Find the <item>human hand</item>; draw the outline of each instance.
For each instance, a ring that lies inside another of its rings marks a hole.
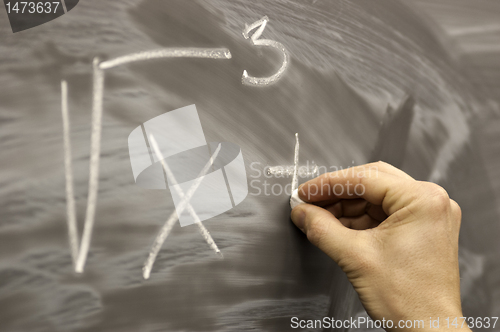
[[[456,317],[462,317],[458,255],[458,241],[461,218],[461,210],[457,203],[450,199],[443,188],[433,183],[417,181],[402,171],[386,163],[378,162],[322,175],[299,186],[299,197],[310,204],[300,204],[291,211],[292,222],[306,234],[308,239],[333,259],[344,271],[357,292],[361,301],[369,315],[375,320],[389,319],[396,323],[400,320],[424,320],[425,326],[424,331],[429,329],[429,318],[440,318],[440,328],[431,331],[446,330],[444,320],[450,316],[450,322]],[[400,331],[415,331],[416,329],[396,329]]]

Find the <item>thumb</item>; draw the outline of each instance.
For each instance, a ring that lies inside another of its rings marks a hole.
[[[345,227],[341,223],[332,213],[320,207],[309,204],[300,204],[293,209],[291,215],[291,219],[298,228],[307,235],[308,240],[328,255],[337,263],[342,259],[342,254],[346,252],[348,248],[352,248],[356,237],[353,230]]]

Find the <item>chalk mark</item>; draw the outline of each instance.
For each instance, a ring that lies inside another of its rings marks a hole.
[[[104,73],[99,67],[99,58],[93,59],[93,92],[92,115],[92,122],[90,156],[90,165],[87,206],[84,227],[80,249],[75,269],[78,274],[83,272],[90,245],[95,218],[96,207],[99,183],[99,171],[102,125],[103,100],[104,80]]]
[[[66,5],[65,0],[61,0],[63,10],[65,14],[67,13],[67,9]]]
[[[98,57],[93,60],[93,93],[92,116],[91,148],[88,196],[84,228],[81,245],[79,249],[75,267],[76,273],[83,273],[90,246],[93,228],[95,221],[95,216],[99,182],[99,172],[101,141],[102,124],[103,102],[105,70],[129,63],[162,58],[176,58],[174,57],[190,58],[231,59],[231,52],[225,48],[214,48],[210,49],[194,48],[177,49],[170,48],[141,52],[127,55],[104,61],[100,63]]]
[[[183,190],[179,187],[176,179],[170,168],[166,162],[163,155],[160,150],[156,141],[153,135],[150,135],[150,141],[157,158],[161,163],[167,175],[171,182],[170,187],[174,188],[182,200],[185,196]],[[218,254],[222,255],[215,242],[208,231],[202,223],[188,199],[186,207],[188,212],[193,218],[198,225],[203,236],[208,245]],[[211,155],[209,162],[213,167],[213,158]]]
[[[275,48],[279,50],[283,53],[283,62],[281,67],[275,74],[268,77],[263,77],[261,78],[250,76],[246,70],[243,71],[242,80],[243,85],[251,85],[262,86],[269,85],[278,81],[282,76],[288,66],[289,62],[289,54],[284,45],[276,41],[271,40],[267,39],[259,39],[263,32],[269,20],[268,16],[264,16],[264,17],[257,21],[249,25],[245,24],[245,27],[243,31],[243,35],[245,39],[250,39],[253,45],[258,46],[266,46]],[[249,32],[257,28],[258,28],[254,34],[250,38]]]
[[[294,170],[294,165],[290,166],[270,166],[267,170],[267,174],[270,175],[274,175],[277,177],[288,177],[293,176]],[[311,167],[303,166],[298,168],[298,177],[309,177],[314,176],[319,172],[319,168],[318,165],[315,165]]]
[[[71,252],[73,265],[76,266],[79,247],[78,240],[78,233],[75,202],[73,175],[72,158],[70,134],[70,124],[68,106],[68,97],[67,82],[63,80],[61,83],[61,89],[62,101],[61,103],[63,126],[64,155],[65,173],[66,202],[68,233],[69,241]]]
[[[201,183],[204,177],[213,163],[221,148],[221,144],[219,144],[208,162],[204,167],[178,205],[167,220],[157,236],[154,242],[143,268],[143,275],[144,279],[149,279],[151,271],[157,256],[163,244],[170,233],[179,216],[187,206],[190,200]]]
[[[298,189],[298,173],[299,153],[299,137],[297,132],[295,135],[295,141],[294,164],[294,168],[291,186],[291,190],[292,192]]]
[[[167,48],[163,49],[147,51],[126,55],[102,62],[99,67],[103,70],[110,69],[125,64],[141,61],[165,58],[198,58],[221,59],[231,59],[232,55],[228,49],[224,48],[205,49],[199,48],[191,48],[179,49]]]

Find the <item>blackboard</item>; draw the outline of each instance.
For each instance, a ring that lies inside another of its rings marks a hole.
[[[489,112],[480,92],[468,79],[435,26],[413,7],[395,0],[361,1],[228,1],[137,0],[107,2],[93,1],[80,2],[72,11],[48,23],[14,34],[7,25],[1,26],[0,75],[2,175],[0,219],[0,331],[289,331],[291,317],[315,319],[327,316],[345,318],[366,315],[341,270],[311,243],[290,222],[289,194],[276,191],[290,183],[291,176],[269,176],[268,168],[293,166],[295,133],[300,135],[300,163],[307,171],[346,168],[383,158],[420,180],[432,181],[444,186],[463,209],[460,257],[464,315],[488,316],[498,305],[498,295],[491,291],[498,282],[490,273],[498,270],[498,220],[491,185],[478,151],[477,115]],[[237,206],[203,222],[223,256],[214,252],[194,225],[182,227],[177,222],[157,255],[150,277],[144,280],[142,268],[156,236],[175,207],[171,191],[143,188],[135,183],[127,138],[134,129],[157,116],[194,104],[207,142],[229,142],[240,147],[246,170],[248,194]],[[76,218],[80,237],[87,217],[91,152],[92,111],[95,107],[96,70],[102,73],[102,128],[95,221],[84,266],[75,274],[68,233],[64,138],[61,111],[61,81],[66,81]],[[148,51],[187,50],[219,50],[220,59],[160,56],[146,60]],[[141,61],[115,66],[114,59],[140,53]],[[259,45],[251,37],[266,22],[259,38],[280,43]],[[243,71],[251,78],[275,77],[263,84],[244,78]],[[259,23],[244,35],[253,22]],[[311,174],[298,179],[303,183]]]

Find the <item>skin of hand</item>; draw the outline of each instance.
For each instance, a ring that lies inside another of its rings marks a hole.
[[[309,241],[318,247],[334,260],[347,275],[368,314],[375,320],[392,320],[396,326],[399,320],[424,320],[425,328],[395,329],[386,329],[390,331],[434,331],[447,330],[445,319],[450,316],[450,323],[456,317],[462,317],[458,255],[458,242],[461,219],[461,211],[459,205],[451,199],[443,188],[433,183],[417,181],[402,171],[386,163],[378,162],[322,175],[299,186],[299,197],[309,204],[300,204],[293,209],[291,215],[293,223],[306,234]],[[430,329],[429,318],[435,319],[440,316],[440,328]],[[458,327],[449,329],[470,331],[465,324],[460,329],[461,319]]]

